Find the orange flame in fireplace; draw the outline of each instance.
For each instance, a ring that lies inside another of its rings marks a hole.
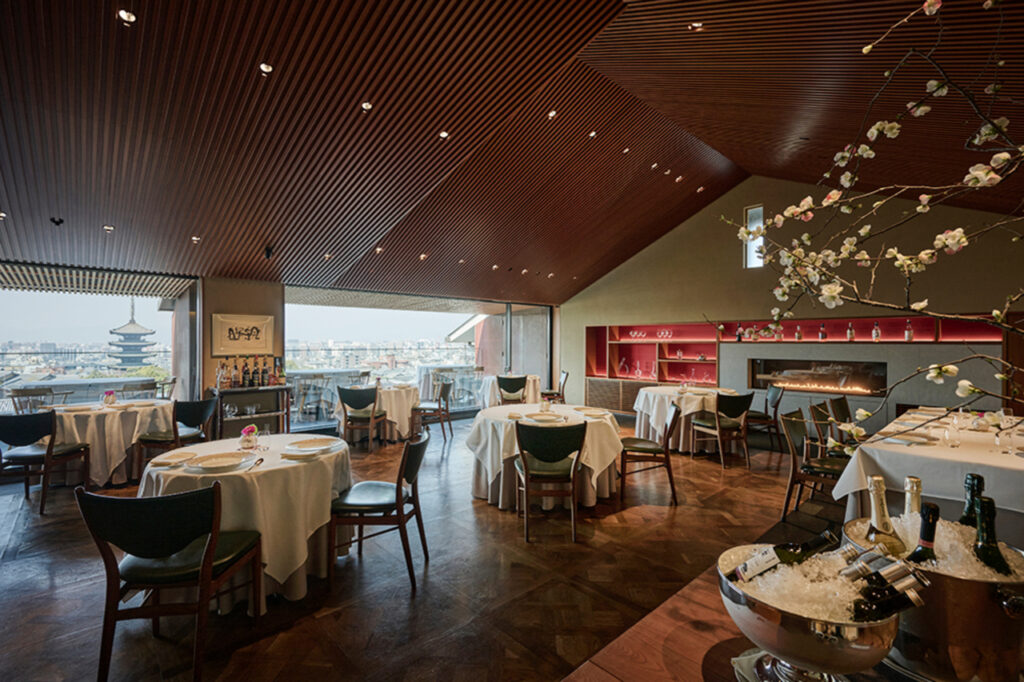
[[[860,386],[840,386],[836,384],[830,384],[810,382],[800,382],[773,380],[772,383],[776,386],[792,390],[801,391],[871,395],[874,391]]]

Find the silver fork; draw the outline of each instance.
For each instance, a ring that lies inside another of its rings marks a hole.
[[[264,460],[265,459],[261,457],[256,460],[252,465],[245,470],[246,472],[250,471],[260,465]]]

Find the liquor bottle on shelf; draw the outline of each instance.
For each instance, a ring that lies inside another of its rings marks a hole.
[[[784,340],[784,336],[782,324],[780,323],[775,330],[774,337],[775,341],[780,342]]]
[[[819,327],[818,334],[818,340],[823,341],[827,340],[828,336],[825,326],[825,322],[822,322]]]
[[[984,490],[985,481],[982,475],[975,473],[967,473],[964,481],[965,495],[965,505],[961,516],[958,520],[959,523],[973,528],[977,526],[975,507],[975,500],[981,496]]]
[[[278,384],[283,385],[287,384],[286,370],[284,357],[283,356],[279,358],[275,358],[275,364],[277,368],[276,372]]]
[[[907,551],[905,544],[895,530],[888,513],[885,495],[885,484],[882,476],[876,475],[869,477],[868,489],[871,501],[871,517],[867,537],[868,541],[873,544],[880,545],[890,555],[899,556]]]
[[[995,528],[995,521],[996,509],[992,498],[982,496],[975,499],[975,512],[977,520],[977,537],[974,549],[975,556],[983,563],[997,572],[1004,575],[1010,575],[1011,571],[999,548]]]
[[[801,330],[801,326],[798,324],[795,331],[794,336],[794,340],[798,342],[803,340],[803,335]]]
[[[849,322],[846,332],[846,337],[848,342],[853,342],[855,339],[855,332],[853,327],[852,322]]]
[[[872,341],[878,343],[881,339],[881,330],[877,319],[874,323],[871,334]]]
[[[914,332],[909,318],[906,322],[904,337],[906,342],[912,342],[914,337]]]
[[[933,562],[937,560],[934,550],[934,541],[937,523],[940,516],[939,508],[935,503],[925,502],[921,508],[921,525],[918,545],[905,559],[910,562],[919,563]]]
[[[921,497],[922,487],[921,478],[914,476],[908,476],[905,478],[904,489],[905,494],[904,501],[904,516],[921,512]]]
[[[893,562],[875,555],[875,561],[858,560],[840,572],[840,576],[852,582],[863,580],[868,586],[878,588],[886,586],[911,573],[911,568],[903,561]]]
[[[926,578],[911,571],[911,572],[881,586],[867,585],[861,588],[860,593],[863,598],[873,602],[878,602],[895,596],[909,589],[921,590],[921,588],[926,587],[930,584]]]
[[[917,590],[909,586],[893,596],[880,601],[870,601],[866,599],[855,600],[853,607],[853,620],[857,622],[870,622],[884,620],[900,612],[914,607],[923,605],[924,601],[920,596]]]
[[[240,387],[240,375],[238,365],[238,359],[236,356],[233,361],[233,367],[231,371],[230,384],[232,388],[236,388]]]
[[[755,555],[739,566],[735,570],[728,578],[733,581],[746,582],[757,576],[770,570],[780,564],[797,564],[837,543],[839,539],[829,530],[827,530],[804,543],[785,543],[766,548]]]
[[[260,378],[259,369],[259,356],[253,356],[250,374],[250,381],[252,387],[258,387]]]
[[[744,332],[741,324],[737,324],[735,339],[737,342],[741,342],[743,338]]]
[[[271,385],[270,382],[269,370],[265,356],[262,361],[261,376],[261,386],[267,386]]]
[[[246,388],[251,387],[251,377],[247,359],[243,359],[243,365],[241,375],[241,387]]]
[[[755,323],[750,330],[750,336],[752,341],[759,341],[760,337],[758,331],[757,325]]]

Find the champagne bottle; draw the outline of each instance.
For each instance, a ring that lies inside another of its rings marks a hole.
[[[918,563],[933,562],[937,560],[934,550],[934,541],[937,524],[940,516],[938,505],[926,501],[921,508],[921,525],[918,546],[906,557],[907,561]]]
[[[847,544],[835,551],[845,560],[848,565],[852,563],[864,554],[859,548],[852,544]]]
[[[989,497],[978,497],[975,501],[975,512],[977,520],[977,538],[974,549],[975,556],[983,563],[997,572],[1004,575],[1010,575],[1011,571],[999,548],[996,536],[995,523],[996,510],[993,499]]]
[[[247,359],[243,359],[243,364],[241,376],[241,385],[243,388],[247,388],[251,386],[251,379],[250,372]]]
[[[801,325],[797,324],[794,336],[794,340],[798,342],[802,341],[803,337],[801,329]]]
[[[977,527],[975,509],[975,500],[983,494],[985,482],[984,477],[976,473],[968,473],[965,477],[964,483],[965,493],[965,505],[961,516],[957,522],[972,527]]]
[[[849,322],[847,327],[846,334],[847,341],[852,342],[855,340],[855,331],[853,327],[852,322]]]
[[[884,620],[895,614],[913,607],[923,605],[924,601],[916,590],[909,587],[907,590],[885,600],[874,602],[864,599],[857,599],[853,605],[853,620],[857,622],[872,622]]]
[[[865,585],[860,591],[861,596],[869,601],[876,602],[886,600],[910,589],[919,590],[928,585],[928,581],[922,577],[920,577],[911,572],[883,585]]]
[[[857,561],[841,571],[839,575],[852,582],[863,580],[868,586],[878,588],[886,586],[911,573],[909,565],[902,561],[893,562],[887,559],[880,560],[876,555],[875,561]]]
[[[849,561],[847,567],[842,569],[839,574],[844,577],[852,581],[865,576],[893,562],[888,558],[880,547],[872,547],[872,548],[859,554],[854,561]]]
[[[909,318],[906,322],[905,331],[905,342],[912,342],[914,337],[914,332]]]
[[[757,576],[770,570],[780,564],[792,565],[800,563],[817,553],[838,542],[838,538],[829,530],[827,530],[804,543],[784,543],[763,549],[738,567],[728,578],[733,581],[746,582]]]
[[[874,323],[871,334],[872,341],[876,343],[880,341],[881,337],[881,330],[877,319]]]
[[[262,361],[261,378],[261,386],[270,386],[270,379],[269,370],[265,356]]]
[[[827,340],[828,335],[824,323],[821,323],[819,329],[818,333],[818,337],[819,341],[823,341]]]
[[[904,516],[908,516],[912,514],[921,512],[921,497],[922,487],[921,478],[914,476],[906,476],[904,486],[905,495],[904,502]]]
[[[885,485],[883,477],[878,475],[869,477],[869,492],[872,507],[870,524],[867,534],[867,540],[873,544],[880,545],[890,555],[899,556],[906,552],[906,546],[894,529],[888,513],[885,496]]]

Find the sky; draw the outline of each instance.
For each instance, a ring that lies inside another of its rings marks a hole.
[[[6,322],[0,329],[0,341],[30,342],[41,341],[99,343],[107,342],[112,338],[108,331],[127,322],[129,318],[129,297],[0,290],[0,318]],[[471,317],[470,313],[452,313],[387,310],[300,305],[286,305],[286,338],[307,341],[327,340],[367,342],[429,339],[441,341],[445,336]],[[159,298],[136,298],[136,322],[158,332],[148,339],[169,345],[171,337],[172,313],[157,310]]]

